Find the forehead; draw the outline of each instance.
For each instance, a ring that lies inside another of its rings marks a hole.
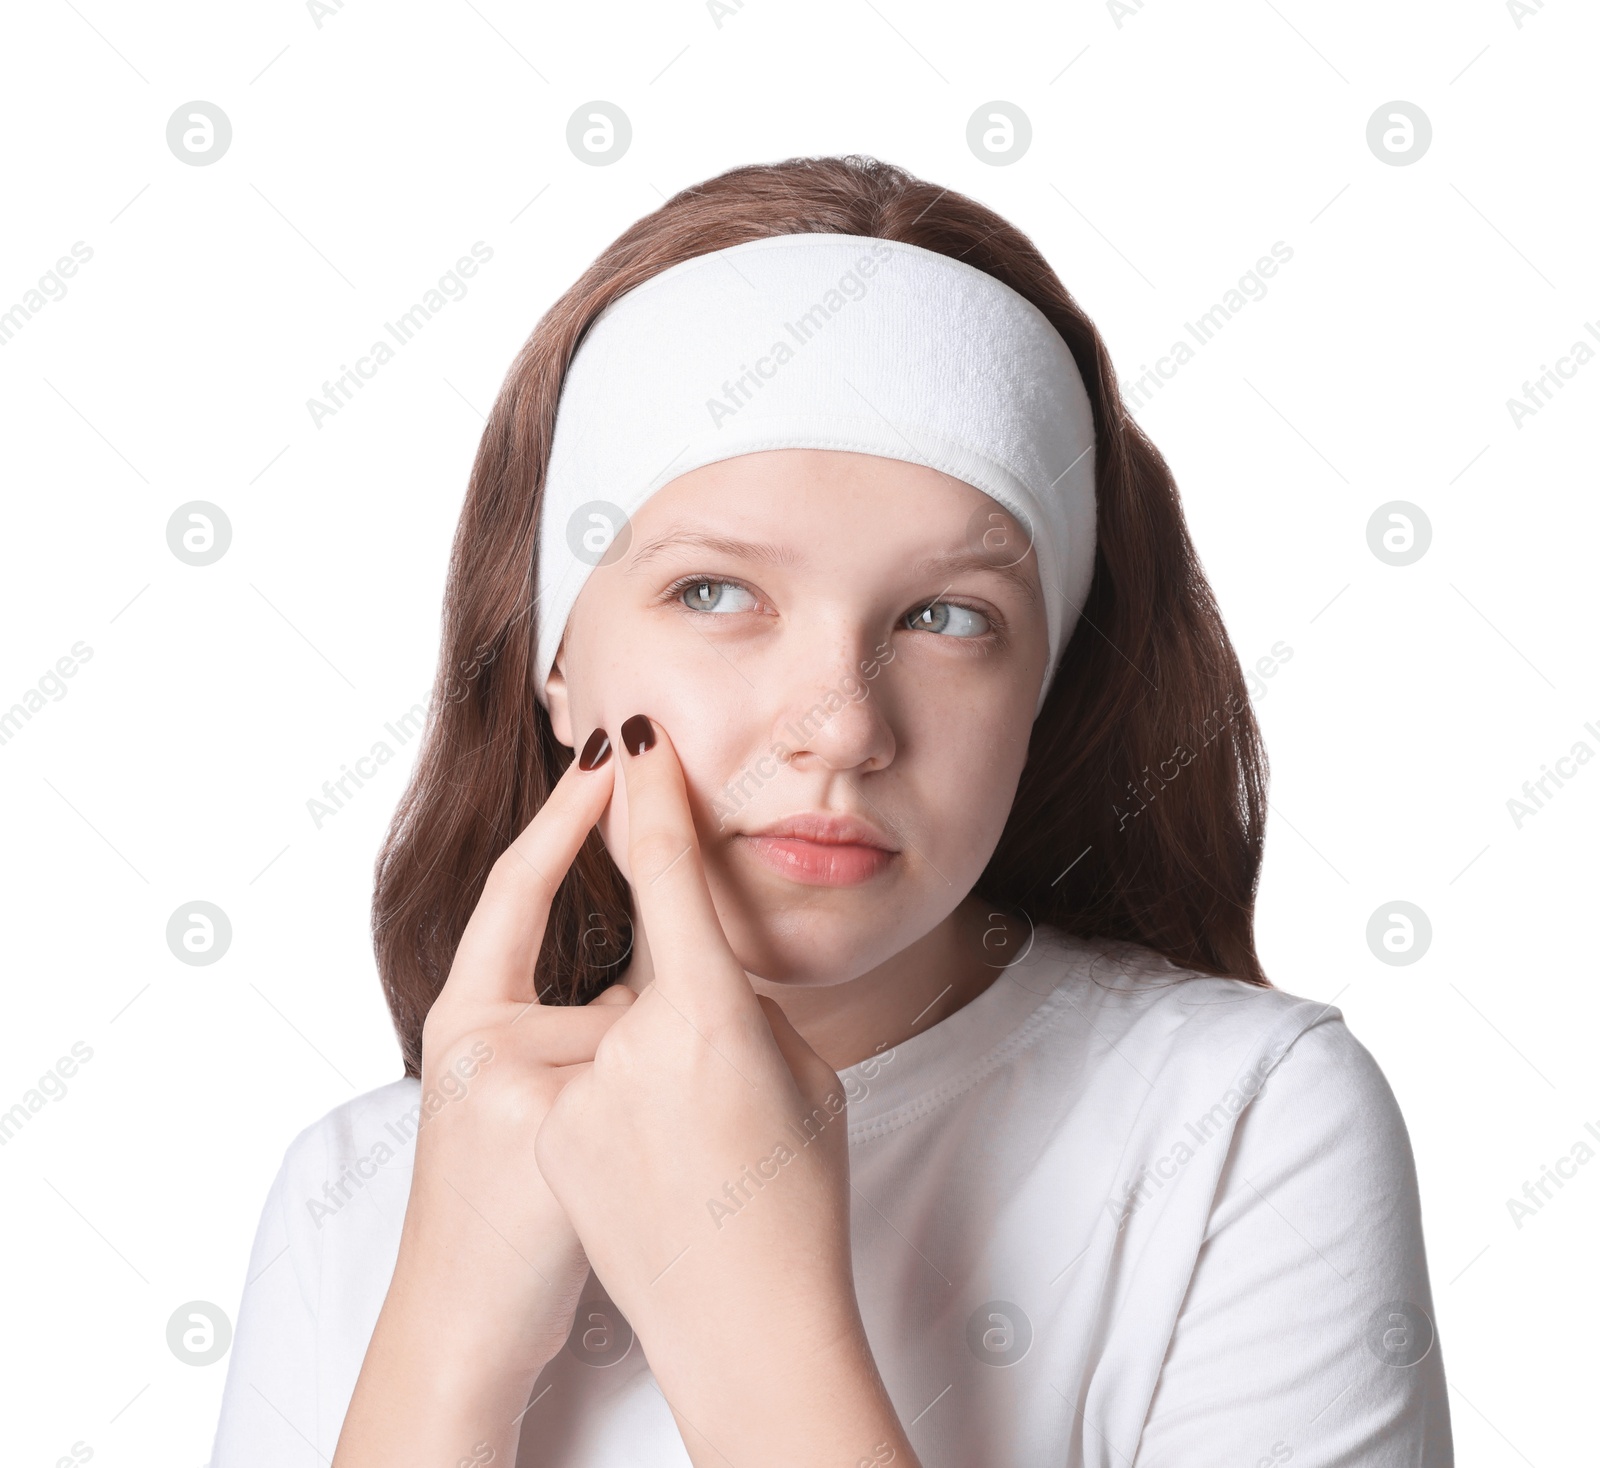
[[[1039,600],[1038,561],[1022,528],[996,501],[967,483],[923,465],[846,451],[785,449],[740,456],[697,468],[662,487],[632,518],[628,570],[642,574],[662,562],[711,552],[788,568],[925,574],[992,570],[1033,600]]]
[[[927,466],[863,453],[821,449],[779,449],[737,456],[705,465],[676,478],[654,494],[633,516],[635,543],[674,524],[708,519],[792,541],[798,551],[804,544],[870,533],[898,544],[926,536],[938,539],[960,536],[969,521],[985,507],[999,509],[989,497],[965,482]]]

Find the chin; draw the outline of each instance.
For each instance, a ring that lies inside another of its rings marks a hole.
[[[742,901],[734,911],[718,899],[717,904],[733,953],[749,974],[784,988],[825,988],[850,982],[881,964],[915,940],[922,930],[908,931],[904,905],[887,908],[903,914],[895,927],[886,927],[883,918],[884,907],[875,903],[866,911],[851,903],[840,906],[821,901],[782,908],[756,908]],[[925,926],[933,927],[937,914]]]

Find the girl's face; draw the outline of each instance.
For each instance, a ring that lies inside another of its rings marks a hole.
[[[773,982],[808,987],[843,983],[871,970],[937,927],[970,891],[999,841],[1020,778],[1047,658],[1046,621],[1035,556],[1006,512],[978,490],[926,466],[832,450],[775,450],[728,459],[684,474],[651,497],[633,519],[626,553],[592,572],[575,605],[547,688],[554,731],[574,748],[602,725],[616,745],[623,720],[643,712],[665,728],[683,766],[712,897],[732,948],[748,971]],[[626,799],[622,780],[599,827],[611,856],[628,876]]]

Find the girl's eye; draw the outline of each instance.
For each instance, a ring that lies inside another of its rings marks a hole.
[[[729,613],[753,610],[758,604],[754,595],[746,588],[734,582],[714,580],[701,580],[685,585],[680,594],[680,601],[691,610],[713,613]]]
[[[992,629],[989,619],[975,609],[946,602],[935,602],[907,614],[903,624],[909,629],[939,633],[962,638],[980,637]]]

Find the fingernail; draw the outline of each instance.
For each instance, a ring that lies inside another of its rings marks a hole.
[[[640,755],[652,748],[655,743],[655,736],[649,717],[642,715],[635,715],[626,720],[621,727],[621,739],[623,748],[633,755]]]
[[[591,771],[602,765],[610,757],[611,747],[609,737],[603,727],[598,727],[590,735],[584,747],[579,760],[580,770]]]

